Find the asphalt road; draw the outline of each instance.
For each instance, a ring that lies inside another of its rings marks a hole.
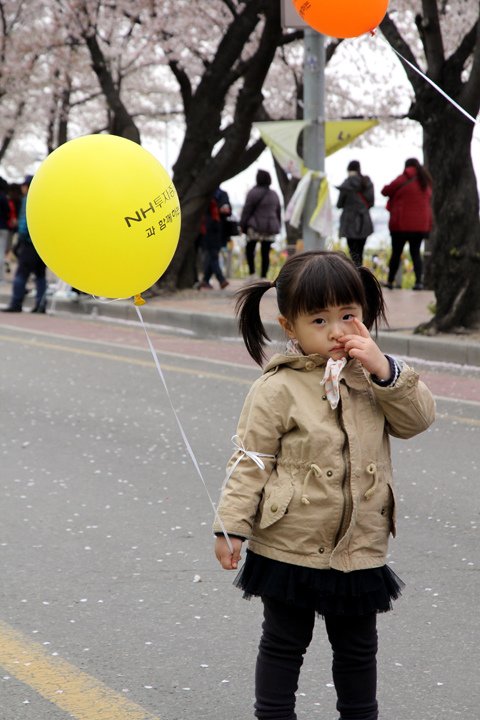
[[[261,619],[260,602],[245,602],[231,584],[234,576],[219,569],[212,554],[210,494],[216,500],[243,396],[258,373],[235,344],[156,335],[154,339],[171,398],[201,468],[206,488],[190,460],[141,329],[74,320],[43,325],[41,333],[32,329],[33,318],[21,316],[0,325],[2,367],[0,401],[0,555],[2,572],[0,614],[0,720],[248,720],[251,716],[253,671]],[[479,668],[479,463],[480,403],[475,400],[480,380],[464,371],[424,367],[437,392],[439,417],[433,428],[413,441],[393,443],[398,498],[399,538],[391,543],[390,563],[408,585],[393,612],[380,617],[379,694],[382,720],[430,720],[478,717],[480,705]],[[298,719],[336,718],[329,668],[331,659],[320,620],[304,666],[298,698]]]

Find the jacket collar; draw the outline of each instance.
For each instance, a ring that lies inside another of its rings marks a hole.
[[[326,359],[322,356],[315,354],[307,356],[302,355],[284,354],[274,354],[264,369],[264,374],[280,367],[288,367],[294,370],[300,371],[304,370],[311,371],[316,368],[325,368],[326,364]],[[360,390],[365,388],[367,384],[366,374],[361,364],[356,359],[351,359],[347,363],[340,376],[340,382],[344,381],[347,386]]]

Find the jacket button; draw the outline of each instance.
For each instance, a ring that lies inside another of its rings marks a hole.
[[[272,504],[270,510],[271,508],[271,512],[276,513],[278,510],[278,505],[276,504]]]
[[[383,517],[386,513],[386,509],[384,506],[381,510],[381,514]]]
[[[322,400],[325,400],[323,401],[327,400],[327,396],[325,395],[323,395],[322,398]]]
[[[319,553],[322,554],[325,552],[325,548],[324,547],[320,547],[319,549]]]
[[[315,363],[312,361],[307,361],[305,364],[305,369],[309,371],[313,370],[315,367]]]
[[[333,472],[332,470],[328,470],[326,473],[327,477],[331,477],[333,476]]]

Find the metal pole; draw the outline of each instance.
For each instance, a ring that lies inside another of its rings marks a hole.
[[[325,55],[324,36],[310,28],[306,28],[304,36],[304,117],[309,123],[304,129],[303,152],[303,159],[307,169],[324,173],[325,167],[325,127],[324,104],[324,85]],[[316,231],[309,227],[309,221],[316,207],[320,182],[320,178],[314,178],[310,186],[305,206],[303,218],[303,237],[305,250],[320,250],[326,247],[326,239],[321,237]]]

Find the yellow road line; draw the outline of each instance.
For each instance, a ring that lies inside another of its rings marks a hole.
[[[0,340],[9,342],[51,350],[55,350],[102,359],[109,360],[147,367],[155,367],[153,360],[147,360],[139,358],[133,358],[116,354],[78,348],[26,338],[18,338],[5,335],[0,335]],[[169,365],[161,363],[161,366],[163,370],[226,381],[249,386],[252,384],[252,380],[213,372],[179,367],[175,365]],[[208,358],[204,360],[208,363]]]
[[[50,657],[41,646],[27,639],[6,624],[0,622],[0,664],[11,675],[32,688],[40,695],[78,720],[160,720],[160,719],[109,688],[104,684],[64,660]]]
[[[480,427],[480,419],[473,418],[455,415],[447,413],[437,413],[436,417],[439,419],[447,420],[453,423],[455,422],[461,424],[472,426]]]

